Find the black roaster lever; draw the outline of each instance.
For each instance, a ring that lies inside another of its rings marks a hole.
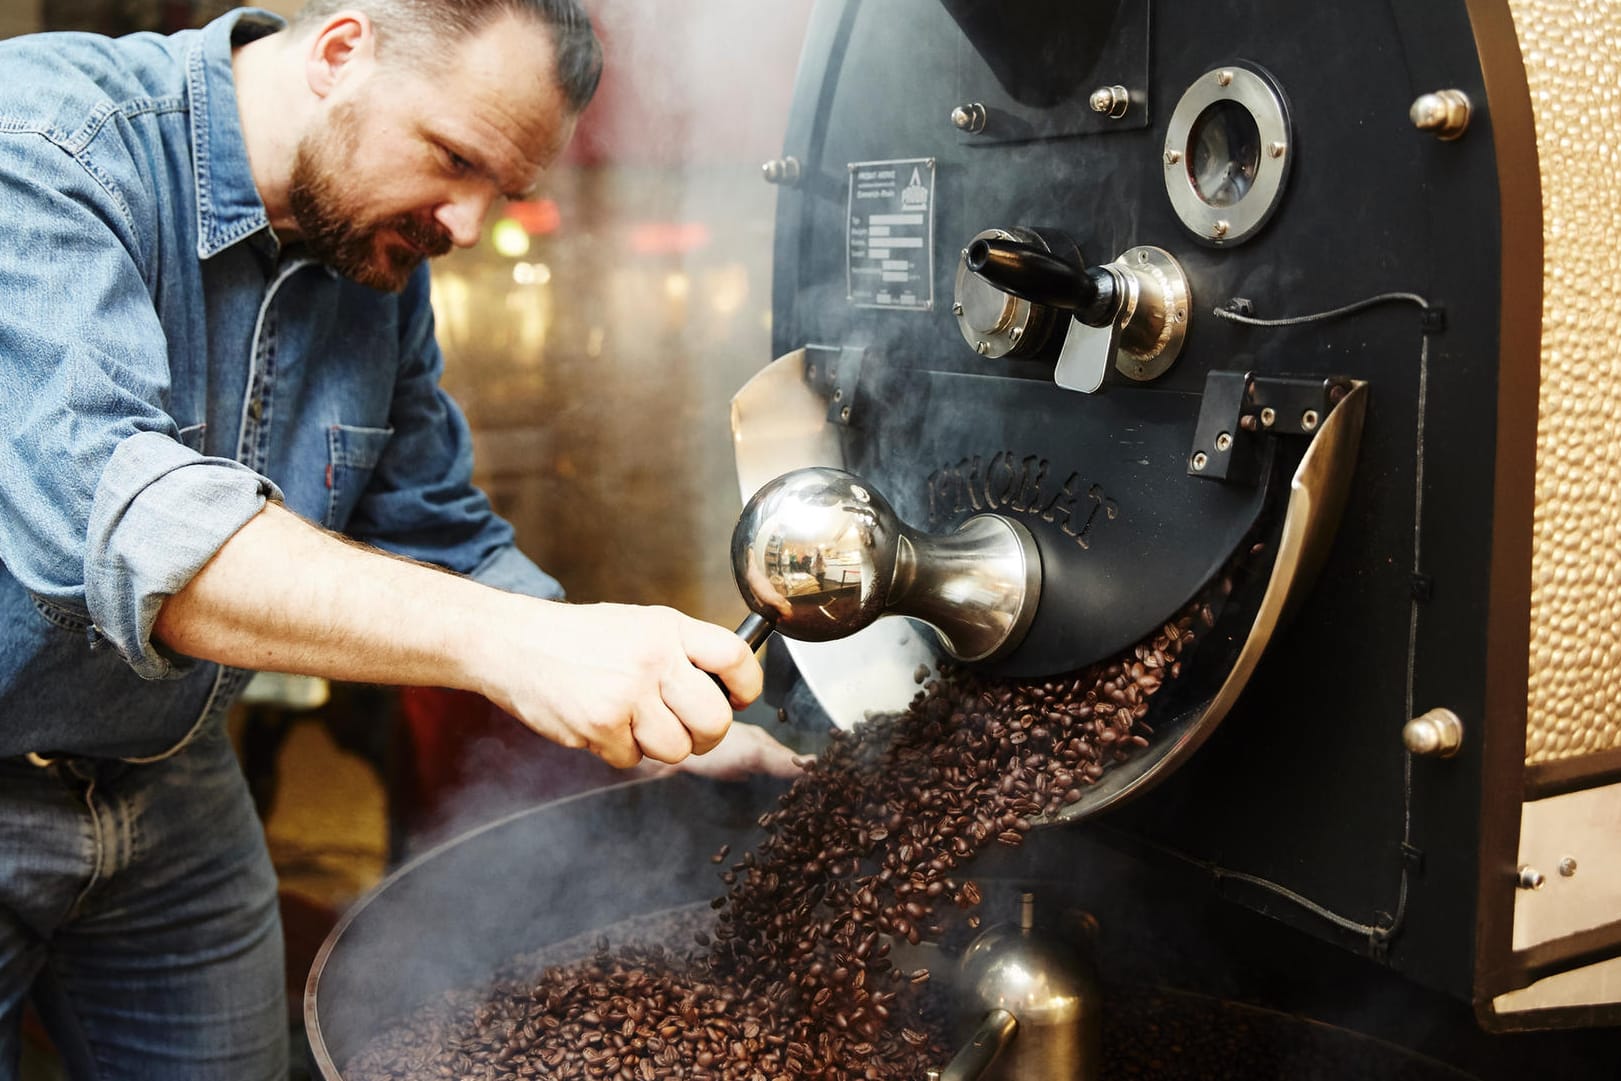
[[[967,268],[1000,290],[1033,303],[1068,312],[1083,324],[1096,327],[1110,326],[1118,313],[1118,289],[1115,276],[1103,266],[1085,267],[1070,263],[1041,248],[1015,241],[992,239],[976,239],[969,246],[966,258]]]
[[[757,613],[751,612],[738,626],[735,633],[748,645],[751,651],[758,650],[775,628],[775,622]],[[724,695],[729,694],[728,688],[718,675],[709,672],[710,677]]]

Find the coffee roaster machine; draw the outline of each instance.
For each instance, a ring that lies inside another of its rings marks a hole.
[[[1279,924],[1276,941],[1304,934],[1368,959],[1368,987],[1392,977],[1466,1002],[1488,1032],[1614,1025],[1621,1017],[1621,710],[1614,702],[1621,647],[1621,520],[1611,428],[1621,306],[1612,254],[1621,230],[1615,175],[1615,9],[1581,2],[1253,3],[855,1],[817,6],[783,156],[765,169],[780,186],[773,335],[780,360],[739,394],[733,414],[744,497],[792,466],[836,466],[863,477],[913,527],[944,536],[984,514],[1015,522],[1040,551],[1040,600],[1021,637],[979,664],[1021,676],[1070,670],[1131,645],[1253,550],[1265,597],[1239,609],[1214,706],[1086,805],[1099,832]],[[952,652],[950,637],[883,621],[841,642],[787,642],[798,676],[837,722],[910,697],[914,666]]]
[[[1064,816],[978,866],[1006,908],[1027,892],[1052,911],[1088,913],[1115,1049],[1148,1045],[1130,1077],[1621,1077],[1621,634],[1621,497],[1617,496],[1618,275],[1616,10],[1601,0],[1254,0],[821,0],[809,26],[784,153],[764,170],[778,188],[772,362],[736,395],[732,420],[744,500],[792,475],[790,507],[751,502],[740,525],[739,584],[786,634],[768,648],[768,694],[802,727],[858,724],[868,711],[904,708],[920,673],[953,659],[1020,678],[1070,671],[1129,647],[1179,611],[1210,625],[1182,688],[1154,717],[1159,738]],[[763,795],[676,777],[574,799],[494,824],[400,870],[333,933],[311,976],[306,1019],[326,1081],[366,1037],[432,992],[476,979],[509,954],[639,912],[711,897],[713,872],[696,847],[746,843]],[[866,524],[814,553],[780,524],[835,505]],[[990,581],[963,553],[995,549],[1006,572]]]

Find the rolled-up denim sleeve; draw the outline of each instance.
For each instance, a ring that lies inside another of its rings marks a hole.
[[[177,674],[186,663],[163,653],[150,638],[162,601],[184,586],[226,541],[278,493],[266,479],[236,463],[201,456],[179,443],[177,425],[164,409],[170,389],[168,345],[143,273],[144,257],[126,198],[87,171],[73,156],[39,134],[0,134],[0,290],[0,562],[36,598],[85,613],[139,675],[157,679]]]
[[[502,590],[548,599],[562,599],[564,595],[563,587],[555,578],[543,571],[514,546],[507,546],[497,550],[472,572],[471,577],[483,584]]]
[[[417,274],[401,298],[401,364],[390,409],[392,434],[348,525],[347,533],[387,550],[447,568],[503,590],[554,599],[563,596],[563,587],[516,548],[513,527],[493,510],[486,496],[472,482],[472,436],[461,410],[440,385],[444,360],[435,338],[426,268]]]
[[[87,608],[99,626],[141,676],[159,678],[182,671],[185,664],[155,649],[150,636],[163,600],[184,588],[232,535],[281,494],[271,482],[236,462],[198,455],[165,434],[142,431],[120,442],[104,469],[91,506],[84,565]]]

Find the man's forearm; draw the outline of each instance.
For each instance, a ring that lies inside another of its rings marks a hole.
[[[762,676],[749,648],[732,632],[665,608],[603,604],[569,605],[508,593],[425,566],[355,546],[271,504],[228,540],[186,587],[163,603],[153,637],[179,653],[236,666],[366,682],[443,686],[480,692],[539,733],[567,746],[589,748],[613,765],[630,766],[644,755],[672,763],[715,746],[731,723],[731,711],[706,672],[721,677],[737,707],[758,695]]]
[[[275,504],[271,504],[236,533],[190,583],[163,604],[153,636],[180,654],[246,668],[314,675],[344,680],[480,690],[472,654],[477,628],[488,623],[506,595],[464,578],[359,547],[315,527]]]

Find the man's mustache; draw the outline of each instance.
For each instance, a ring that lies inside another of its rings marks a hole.
[[[393,229],[411,245],[424,253],[427,257],[437,257],[448,253],[454,246],[453,241],[448,231],[436,221],[424,221],[411,217],[398,219]]]

